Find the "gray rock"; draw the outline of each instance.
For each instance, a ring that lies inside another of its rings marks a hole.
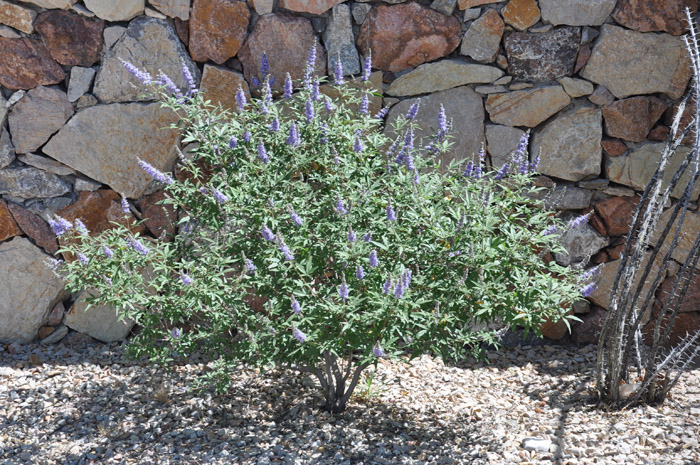
[[[600,271],[600,275],[597,281],[597,288],[588,299],[592,303],[607,310],[609,308],[613,283],[617,275],[621,260],[614,260],[601,265]],[[659,262],[661,255],[659,255],[651,267],[651,271],[648,275],[642,287],[642,295],[646,295],[652,287],[655,278],[660,270]],[[633,289],[636,289],[641,280],[641,273],[637,273],[633,282]],[[641,269],[646,268],[650,257],[647,253],[642,260]],[[662,282],[665,275],[665,271],[662,277]]]
[[[457,3],[457,0],[435,0],[431,3],[430,7],[435,10],[441,13],[449,16],[453,13]]]
[[[578,186],[584,189],[599,190],[603,190],[609,187],[609,179],[596,179],[594,180],[586,181],[582,181],[578,182]]]
[[[465,22],[473,20],[477,18],[481,15],[481,8],[472,8],[464,10],[464,14],[463,21]]]
[[[504,46],[508,60],[508,73],[517,79],[535,82],[545,82],[554,80],[561,77],[573,74],[580,43],[580,28],[570,27],[564,27],[545,33],[515,32],[505,35]]]
[[[63,197],[57,197],[41,199],[34,199],[26,201],[24,205],[26,209],[48,221],[48,219],[53,218],[57,213],[57,212],[62,210],[71,204],[75,201],[75,196],[71,194]]]
[[[104,44],[104,48],[105,50],[110,48],[123,36],[126,31],[126,27],[120,26],[110,26],[105,28],[103,32]]]
[[[539,171],[547,175],[571,181],[578,181],[591,176],[597,177],[600,173],[602,157],[601,141],[602,137],[602,115],[600,109],[583,107],[566,112],[558,116],[536,132],[533,138],[532,149],[533,156],[540,157]]]
[[[190,0],[149,0],[149,2],[152,6],[165,15],[172,18],[178,18],[186,22],[189,18],[190,8]],[[258,6],[256,1],[256,11]],[[259,11],[257,12],[260,14],[264,14]],[[264,12],[268,13],[272,10]]]
[[[443,168],[453,159],[461,160],[468,159],[473,159],[480,149],[484,140],[484,115],[483,104],[480,96],[467,86],[463,86],[448,90],[434,93],[420,99],[420,108],[416,120],[421,130],[415,134],[418,142],[422,138],[424,144],[428,144],[437,132],[438,126],[438,114],[441,104],[443,104],[448,121],[451,121],[452,127],[451,132],[453,145],[450,152],[440,156]],[[391,126],[399,115],[405,115],[413,103],[419,99],[412,98],[401,101],[392,107],[388,116],[385,132],[391,137]]]
[[[73,6],[78,0],[19,0],[25,3],[31,3],[40,7],[50,9],[67,9]]]
[[[525,132],[520,129],[501,125],[487,124],[485,128],[487,144],[487,150],[491,157],[492,166],[498,168],[507,162],[511,160],[512,156]]]
[[[569,184],[558,184],[555,188],[548,191],[545,198],[545,205],[549,208],[560,210],[578,210],[586,208],[590,206],[592,198],[592,192]]]
[[[145,0],[84,0],[85,6],[98,17],[107,21],[127,21],[143,13],[145,6]]]
[[[615,101],[615,97],[603,86],[596,86],[594,91],[588,98],[590,102],[600,106],[605,106],[610,104]]]
[[[4,126],[5,118],[7,114],[9,105],[2,95],[2,93],[0,93],[0,126]]]
[[[484,83],[491,83],[504,75],[503,71],[496,67],[471,63],[457,59],[447,59],[429,63],[423,64],[393,81],[386,91],[387,95],[402,96],[409,96],[435,92],[469,84]]]
[[[89,68],[74,66],[70,72],[70,79],[68,87],[68,99],[71,103],[77,101],[81,96],[89,91],[96,72],[93,68]]]
[[[63,282],[47,265],[50,257],[24,237],[16,237],[11,240],[0,244],[0,280],[3,284],[0,288],[0,322],[0,341],[7,343],[17,342],[22,343],[31,342],[36,336],[39,328],[45,324],[53,307],[66,296]]]
[[[80,97],[76,103],[76,110],[78,110],[89,107],[97,105],[98,103],[97,99],[91,94],[85,94]]]
[[[111,342],[123,340],[129,333],[135,322],[129,319],[118,319],[118,313],[115,308],[108,305],[98,305],[88,308],[87,296],[92,295],[91,291],[83,291],[64,318],[64,324],[74,330],[88,335],[103,342]]]
[[[489,95],[486,102],[486,108],[493,123],[504,125],[534,127],[547,119],[569,104],[572,101],[560,85],[521,90],[502,94]]]
[[[62,340],[68,333],[68,328],[64,325],[60,325],[48,336],[42,340],[41,339],[41,344],[46,345],[54,344]]]
[[[555,260],[560,264],[567,266],[574,263],[578,264],[583,262],[584,266],[590,259],[594,255],[609,244],[608,239],[601,236],[587,223],[577,227],[569,228],[560,236],[560,241],[567,253],[554,253]],[[567,222],[576,217],[575,214],[568,212],[562,215],[562,219]]]
[[[364,3],[355,3],[352,7],[352,14],[355,21],[358,25],[363,24],[366,18],[366,16],[369,12],[371,8],[371,5]]]
[[[525,438],[523,441],[523,449],[540,452],[548,452],[549,448],[552,444],[552,441],[548,439],[536,438]]]
[[[693,212],[687,212],[681,227],[681,233],[678,242],[672,251],[671,257],[680,263],[684,263],[692,250],[695,241],[698,236],[698,231],[700,231],[700,215]],[[661,233],[668,224],[672,215],[673,209],[669,209],[663,212],[655,229],[652,234],[652,243],[656,243],[660,239]],[[673,240],[673,232],[677,229],[679,217],[676,218],[671,230],[672,233],[667,236],[661,248],[660,254],[665,255],[668,251]],[[700,269],[700,262],[696,265],[696,269]]]
[[[58,89],[51,87],[39,86],[29,91],[19,102],[15,104],[9,116],[9,128],[16,153],[26,153],[34,151],[43,145],[70,117],[73,113],[73,109],[65,93]]]
[[[48,172],[62,176],[75,174],[74,170],[50,158],[30,153],[31,154],[23,154],[18,156],[18,159],[23,163]]]
[[[355,46],[355,41],[352,29],[351,15],[349,6],[341,3],[333,7],[327,26],[323,35],[327,53],[328,67],[329,72],[334,69],[339,58],[342,65],[344,75],[356,75],[360,73],[361,69],[359,55]]]
[[[261,15],[268,14],[272,12],[274,7],[274,0],[250,0],[249,2],[258,14]],[[189,5],[189,0],[185,0],[186,1]]]
[[[124,35],[109,49],[103,55],[102,65],[96,77],[93,94],[103,103],[145,100],[151,98],[143,95],[147,88],[128,72],[120,60],[126,60],[140,69],[148,72],[155,78],[161,71],[170,77],[176,85],[182,89],[186,89],[187,85],[181,70],[181,64],[183,60],[198,85],[200,78],[200,73],[169,22],[155,18],[140,17],[130,23]]]
[[[503,86],[497,86],[491,85],[493,86],[476,86],[474,89],[477,93],[485,95],[508,92],[507,88]]]
[[[102,184],[87,178],[77,177],[74,182],[74,189],[77,191],[95,191],[102,187]]]
[[[31,167],[20,167],[6,168],[0,171],[0,194],[6,194],[15,197],[26,199],[40,197],[38,198],[55,197],[63,195],[71,190],[70,184],[64,181],[56,175]]]
[[[15,154],[14,147],[11,142],[9,132],[3,127],[0,133],[0,169],[4,168],[12,163],[15,159]]]
[[[604,86],[619,99],[633,95],[663,93],[676,100],[681,97],[692,74],[688,55],[682,40],[669,34],[651,33],[642,33],[607,24],[602,26],[600,36],[585,67],[581,72],[582,77]]]
[[[543,21],[556,25],[564,24],[574,26],[598,26],[604,23],[613,10],[616,4],[616,0],[540,0],[539,4]]]
[[[631,151],[626,156],[614,157],[606,157],[605,165],[608,179],[613,182],[631,187],[636,190],[643,191],[655,172],[666,143],[652,143],[642,145]],[[663,179],[662,189],[666,187],[689,153],[690,148],[681,146],[677,150],[666,169]],[[689,181],[690,177],[690,169],[687,170],[671,193],[672,198],[680,198],[683,190]],[[691,194],[691,201],[697,200],[700,192],[700,184],[697,184]]]
[[[138,160],[142,159],[162,171],[170,171],[177,156],[175,146],[179,133],[173,129],[164,129],[178,119],[171,110],[161,107],[159,103],[148,104],[132,103],[102,105],[87,108],[77,113],[44,147],[44,153],[97,181],[108,185],[113,189],[129,198],[138,198],[145,193],[151,178],[138,167]]]
[[[0,25],[0,37],[9,38],[22,38],[21,34],[14,29],[10,27],[4,25]]]
[[[479,62],[485,63],[492,62],[496,59],[504,30],[505,24],[496,10],[488,10],[480,18],[474,21],[464,35],[460,50],[460,54],[468,56]]]
[[[5,104],[6,109],[7,108],[11,108],[26,95],[27,92],[24,90],[18,90],[14,92],[13,92],[11,96],[10,96]]]
[[[590,95],[593,93],[594,89],[593,84],[585,80],[581,79],[576,79],[568,77],[562,77],[558,81],[570,97],[575,98]]]

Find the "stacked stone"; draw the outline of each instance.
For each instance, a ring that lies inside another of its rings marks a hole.
[[[80,218],[94,234],[110,227],[110,221],[127,221],[119,209],[120,195],[130,199],[134,213],[148,219],[140,232],[158,237],[171,231],[175,213],[156,205],[163,197],[136,164],[141,158],[163,172],[176,169],[178,134],[167,128],[174,116],[144,95],[137,82],[122,66],[121,58],[155,75],[162,71],[184,89],[183,65],[209,100],[231,109],[234,105],[234,92],[240,85],[248,95],[261,76],[259,56],[266,52],[275,86],[281,86],[287,73],[300,80],[309,47],[318,47],[317,73],[324,74],[340,59],[346,74],[358,75],[361,61],[371,52],[374,65],[372,111],[391,105],[387,127],[420,97],[419,121],[426,136],[436,131],[438,108],[443,105],[451,120],[454,147],[442,160],[471,160],[483,144],[493,167],[507,162],[525,131],[531,131],[530,158],[540,157],[538,184],[546,188],[549,202],[566,218],[590,211],[590,224],[562,236],[567,253],[553,256],[561,264],[583,267],[602,264],[602,277],[591,303],[574,306],[584,322],[574,327],[574,340],[593,343],[609,301],[610,288],[638,198],[655,169],[675,106],[692,76],[681,35],[686,31],[684,9],[698,10],[698,0],[441,0],[425,1],[317,0],[0,0],[0,264],[0,342],[59,341],[71,328],[104,341],[124,339],[134,323],[117,322],[114,309],[104,308],[84,313],[86,295],[70,296],[44,262],[57,254],[58,244],[45,220],[57,214],[71,220]],[[673,337],[700,327],[700,309],[688,298]],[[684,226],[693,238],[700,225],[700,215],[693,211]],[[552,338],[564,337],[563,325],[547,325],[543,331]],[[669,296],[669,278],[659,286],[657,307]],[[700,294],[700,275],[693,278],[689,295]],[[674,250],[674,260],[683,261],[688,244]],[[679,151],[676,166],[689,151],[687,147]]]

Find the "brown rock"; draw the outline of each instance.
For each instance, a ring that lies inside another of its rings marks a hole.
[[[114,191],[107,189],[102,189],[92,192],[84,191],[79,194],[77,201],[73,204],[59,211],[58,215],[71,222],[79,218],[85,225],[91,235],[98,234],[114,227],[110,222],[115,222],[125,226],[130,225],[132,232],[142,234],[145,230],[144,225],[134,226],[134,217],[129,214],[125,214],[121,211],[120,200],[120,196]]]
[[[357,44],[362,54],[366,56],[368,52],[372,51],[373,68],[385,71],[398,72],[447,55],[459,45],[461,34],[460,20],[452,16],[447,16],[412,1],[411,3],[390,6],[382,5],[373,7],[367,15],[365,22],[361,26]]]
[[[316,15],[320,15],[334,7],[336,5],[343,2],[345,0],[280,0],[279,5],[280,7],[291,11],[309,13]]]
[[[615,157],[621,156],[627,152],[627,147],[621,140],[617,139],[603,139],[601,142],[602,149],[608,156]]]
[[[597,344],[603,325],[606,315],[606,311],[602,308],[594,306],[590,312],[579,317],[583,322],[572,324],[572,341],[579,345]]]
[[[505,22],[520,31],[522,31],[532,26],[538,22],[540,18],[540,10],[535,0],[511,0],[503,9],[501,13]]]
[[[214,106],[221,105],[221,107],[232,111],[236,109],[235,95],[238,88],[242,88],[248,100],[250,100],[250,94],[248,85],[241,73],[227,68],[205,64],[200,87],[200,91],[206,99],[210,100]]]
[[[578,73],[578,71],[582,69],[587,63],[590,57],[592,52],[589,44],[585,44],[580,47],[578,53],[576,61],[574,68],[574,73]]]
[[[622,256],[626,247],[626,237],[618,237],[612,240],[611,246],[606,249],[610,260],[619,260]]]
[[[658,125],[652,129],[649,133],[647,137],[649,140],[656,141],[666,141],[670,134],[670,127],[662,125]]]
[[[39,339],[43,340],[54,332],[56,328],[51,326],[46,326],[39,328],[38,333]]]
[[[540,326],[540,330],[543,336],[549,339],[556,340],[560,340],[564,338],[569,331],[569,329],[566,323],[564,318],[552,323],[551,319],[546,321]]]
[[[220,65],[237,54],[246,37],[247,29],[250,19],[250,12],[246,3],[238,0],[195,0],[193,6],[189,23],[189,46],[191,55],[194,60],[203,62],[209,59]]]
[[[678,130],[678,134],[680,134],[691,125],[691,128],[683,139],[682,142],[683,145],[692,145],[694,142],[695,132],[692,127],[692,122],[694,118],[695,110],[695,99],[689,99],[683,110]],[[668,108],[663,117],[663,121],[666,125],[671,126],[680,106],[681,102],[679,102]]]
[[[582,214],[590,214],[588,222],[601,236],[608,236],[607,230],[605,224],[601,218],[592,210],[594,209],[590,207],[582,211]]]
[[[581,37],[580,27],[562,27],[551,31],[543,33],[516,32],[506,35],[504,43],[509,65],[508,73],[517,79],[525,81],[544,82],[573,74]]]
[[[188,46],[189,42],[189,20],[185,21],[178,18],[174,18],[173,22],[176,33],[178,37],[185,46]]]
[[[569,104],[571,100],[561,86],[557,85],[523,90],[500,94],[493,94],[488,96],[486,102],[486,108],[493,123],[509,126],[521,126],[534,127],[544,121]]]
[[[36,16],[36,12],[28,8],[13,4],[3,0],[0,0],[0,23],[9,26],[27,34],[31,34],[33,31],[33,22]]]
[[[17,236],[22,234],[9,209],[7,204],[2,200],[0,200],[0,241],[4,241],[12,237]]]
[[[639,201],[639,197],[634,197],[620,196],[607,199],[594,205],[594,209],[606,225],[607,231],[610,236],[622,236],[627,234],[631,228],[634,215]]]
[[[616,101],[602,108],[605,124],[606,133],[610,136],[619,138],[635,142],[640,142],[644,140],[651,129],[665,111],[667,106],[662,100],[654,97],[645,97],[639,96]]]
[[[628,28],[643,32],[658,31],[665,31],[675,35],[680,35],[688,31],[685,9],[689,8],[694,15],[698,9],[698,0],[619,0],[612,16],[617,23]]]
[[[24,38],[0,38],[0,84],[12,90],[25,89],[31,89],[40,85],[55,84],[65,79],[65,74],[61,67],[52,59],[48,50],[39,40]]]
[[[593,256],[590,263],[593,265],[596,265],[604,263],[610,261],[610,257],[606,251],[600,251]]]
[[[689,286],[684,297],[680,302],[679,309],[680,313],[700,312],[700,273],[694,272],[690,278]],[[665,279],[657,290],[656,297],[658,300],[658,304],[655,307],[654,317],[658,313],[671,297],[677,276]],[[679,284],[678,293],[681,290],[685,283],[685,279]],[[673,300],[670,305],[674,305]]]
[[[35,27],[41,36],[51,55],[57,62],[63,65],[76,65],[88,67],[99,60],[103,44],[104,21],[98,18],[89,18],[68,10],[47,10],[38,15]]]
[[[694,334],[700,330],[700,313],[679,313],[674,321],[670,331],[667,347],[671,347],[677,345],[688,335]],[[656,319],[652,319],[643,329],[643,335],[645,343],[649,345],[653,344],[653,336]],[[661,325],[661,336],[666,331],[670,319],[669,314],[663,317]]]
[[[58,250],[58,243],[55,235],[46,221],[37,215],[16,204],[9,203],[8,207],[14,219],[17,223],[20,229],[40,247],[53,256]]]
[[[496,10],[489,10],[472,23],[464,35],[460,49],[460,54],[468,56],[479,62],[488,63],[495,61],[500,68],[504,68],[508,66],[508,61],[506,57],[498,54],[500,47],[501,39],[505,28],[505,24]]]
[[[312,24],[308,19],[289,15],[273,13],[259,17],[253,30],[239,52],[238,56],[243,66],[245,78],[250,83],[252,78],[261,76],[260,65],[260,58],[264,51],[269,59],[270,75],[274,78],[273,89],[279,91],[283,89],[286,72],[295,82],[299,82],[303,77],[310,49],[315,46],[317,52],[315,66],[315,75],[326,75],[326,56],[324,50],[313,31]]]
[[[175,234],[176,230],[175,224],[177,220],[177,214],[173,205],[166,205],[160,204],[166,197],[165,191],[159,191],[152,194],[144,196],[136,203],[142,214],[146,226],[155,237],[160,237],[165,234],[164,239]]]
[[[462,10],[468,9],[479,6],[487,4],[498,3],[505,1],[506,0],[458,0],[459,9]]]
[[[54,307],[49,316],[47,322],[48,326],[58,326],[62,322],[65,311],[65,307],[63,302],[58,302]]]

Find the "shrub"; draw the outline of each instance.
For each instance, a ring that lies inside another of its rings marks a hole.
[[[382,357],[415,356],[428,352],[454,360],[479,351],[481,342],[496,343],[495,332],[483,324],[520,325],[535,332],[546,319],[561,319],[586,284],[563,267],[543,261],[541,250],[559,250],[555,229],[567,227],[531,199],[533,166],[528,160],[525,138],[512,161],[496,172],[484,173],[482,156],[464,167],[455,162],[437,171],[434,155],[448,150],[448,122],[443,110],[438,114],[440,131],[430,140],[416,139],[418,103],[395,125],[393,141],[382,133],[384,110],[377,116],[368,114],[368,87],[352,90],[343,84],[342,70],[337,70],[334,85],[342,96],[335,102],[319,92],[320,80],[312,75],[314,54],[311,50],[306,77],[295,92],[288,76],[283,97],[276,101],[270,92],[269,76],[263,76],[261,97],[247,103],[242,89],[237,91],[238,112],[214,109],[193,87],[183,94],[165,75],[155,79],[127,64],[179,116],[184,144],[198,144],[191,157],[182,156],[179,181],[143,162],[140,166],[165,187],[166,202],[177,208],[179,233],[170,243],[133,235],[121,225],[93,237],[55,219],[56,232],[72,236],[63,249],[80,257],[63,265],[71,289],[93,288],[93,302],[113,304],[142,327],[130,344],[130,353],[167,364],[176,355],[198,350],[216,360],[205,379],[223,389],[238,363],[285,366],[317,376],[329,411],[342,412],[364,369]],[[366,63],[362,80],[367,81],[370,65]]]

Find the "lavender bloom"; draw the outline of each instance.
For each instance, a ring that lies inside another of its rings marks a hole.
[[[261,86],[261,82],[259,80],[256,76],[252,76],[251,79],[251,83],[253,87],[259,87]]]
[[[502,167],[500,168],[495,177],[498,181],[506,177],[508,173],[509,169],[508,164],[504,163]]]
[[[366,242],[371,242],[372,238],[372,234],[373,233],[369,232],[363,235],[363,241]]]
[[[193,279],[186,273],[181,273],[180,278],[183,284],[186,285],[190,285],[193,281]]]
[[[74,226],[70,222],[60,216],[56,215],[53,219],[49,219],[49,223],[53,231],[58,238],[63,234],[70,230]]]
[[[289,136],[287,140],[287,144],[292,146],[294,147],[300,144],[300,138],[296,124],[293,121],[290,125],[289,132]]]
[[[394,297],[395,299],[399,299],[404,295],[405,291],[402,280],[399,280],[396,285],[395,289],[394,290]]]
[[[235,98],[239,110],[243,111],[247,101],[245,94],[241,86],[240,88],[240,85],[236,93]]]
[[[402,276],[402,282],[404,289],[408,289],[409,286],[412,278],[412,273],[410,269],[405,269],[405,270]]]
[[[299,226],[301,226],[303,223],[303,219],[293,210],[292,210],[290,206],[290,216],[293,222]]]
[[[346,302],[349,296],[349,289],[345,281],[345,278],[343,278],[343,282],[338,288],[339,295],[343,302],[344,303]]]
[[[353,147],[354,152],[357,153],[361,153],[364,148],[361,139],[362,133],[359,129],[356,131],[356,135]]]
[[[590,297],[597,288],[597,286],[593,281],[585,286],[581,289],[581,295],[585,298]]]
[[[323,122],[320,129],[321,129],[322,136],[319,141],[323,144],[327,144],[328,142],[327,133],[328,135],[328,127],[326,123],[327,122]]]
[[[281,237],[281,236],[278,235],[278,243],[280,251],[282,252],[285,257],[285,261],[290,261],[294,260],[295,256],[294,255]]]
[[[334,109],[333,103],[332,102],[330,98],[326,96],[324,100],[324,106],[326,113],[331,113]]]
[[[447,134],[448,130],[447,120],[444,108],[441,104],[440,110],[438,116],[438,130],[437,137],[440,139],[444,138]]]
[[[540,160],[540,156],[538,155],[533,162],[530,163],[529,171],[532,172],[536,172],[539,166]]]
[[[468,177],[472,177],[474,172],[474,165],[472,161],[469,161],[466,165],[465,170],[463,174],[463,176]]]
[[[126,197],[122,196],[121,197],[121,209],[123,213],[128,214],[130,213],[130,207]]]
[[[358,265],[356,269],[356,278],[359,280],[363,280],[365,276],[364,270],[362,266],[363,265]]]
[[[164,85],[168,90],[172,94],[176,96],[181,98],[183,96],[179,88],[175,84],[168,76],[161,72],[158,78],[158,83]]]
[[[271,132],[278,132],[280,127],[279,120],[276,118],[274,118],[272,122],[270,124],[269,128]]]
[[[335,209],[339,214],[344,215],[348,213],[345,207],[343,200],[340,198],[338,198],[335,207]]]
[[[85,254],[79,253],[78,254],[78,258],[80,262],[84,265],[87,265],[89,262],[89,258],[84,255]]]
[[[318,79],[314,79],[311,85],[311,99],[316,102],[319,98],[319,94],[320,90],[319,88],[320,84]]]
[[[412,156],[409,152],[405,157],[405,164],[408,170],[413,171],[417,170]]]
[[[543,233],[544,236],[546,236],[554,234],[557,230],[558,229],[556,225],[550,225],[548,228],[547,227]]]
[[[265,225],[264,224],[261,230],[261,233],[264,239],[268,241],[274,241],[275,237],[275,236],[269,228]]]
[[[389,107],[383,107],[374,117],[374,118],[382,121],[387,114],[389,110]]]
[[[414,102],[409,109],[408,113],[406,115],[406,119],[409,120],[413,120],[416,116],[420,106],[419,101]]]
[[[373,346],[373,354],[377,357],[384,357],[385,354],[384,351],[379,342],[375,342],[377,343]]]
[[[203,186],[199,188],[200,193],[204,195],[206,195],[208,193],[208,189],[205,187]]]
[[[332,150],[334,157],[333,161],[335,165],[339,165],[341,162],[340,156],[334,146],[333,145]]]
[[[138,163],[140,168],[146,172],[150,176],[156,180],[165,184],[168,185],[172,184],[174,182],[170,175],[164,173],[158,170],[154,167],[148,163],[140,159]]]
[[[245,261],[245,265],[246,269],[249,274],[253,274],[255,272],[256,268],[254,264],[250,259],[247,258],[243,261]]]
[[[287,73],[285,78],[284,89],[284,98],[289,100],[292,96],[293,92],[293,83],[291,77],[289,73]]]
[[[268,156],[263,142],[261,141],[258,145],[257,148],[258,156],[266,165],[270,161]]]
[[[265,52],[263,52],[260,59],[261,67],[261,73],[264,77],[268,74],[270,69],[269,65],[269,61],[267,56]]]
[[[383,285],[383,294],[386,295],[388,294],[393,286],[393,282],[392,282],[391,278],[387,278],[384,284]]]
[[[75,220],[75,226],[81,235],[86,236],[88,235],[88,231],[84,223],[79,219],[79,218]]]
[[[368,81],[371,73],[372,66],[371,51],[370,51],[366,57],[365,57],[362,76],[361,80],[364,81]]]
[[[334,74],[335,84],[340,86],[344,84],[345,82],[343,76],[343,70],[342,63],[340,57],[340,55],[338,54],[335,65],[334,70]]]
[[[372,250],[369,255],[369,261],[370,267],[375,268],[379,265],[379,263],[376,250]]]
[[[602,265],[598,265],[592,268],[591,268],[579,276],[579,281],[581,282],[585,282],[590,280],[596,277],[600,274]]]
[[[354,243],[356,240],[356,235],[352,228],[353,227],[350,227],[347,236],[347,238],[350,243]]]
[[[298,315],[301,311],[301,307],[298,301],[293,297],[291,301],[291,307],[294,313]]]
[[[138,80],[143,84],[146,85],[150,84],[153,80],[152,76],[148,72],[140,70],[136,66],[129,62],[122,60],[120,60],[129,73],[131,74]]]
[[[218,202],[222,204],[228,201],[229,199],[227,196],[218,190],[214,188],[212,191],[212,194]]]
[[[181,330],[178,328],[174,328],[171,330],[171,334],[174,339],[176,339],[180,338],[181,334]]]
[[[587,223],[592,212],[588,213],[580,216],[572,220],[569,224],[569,229],[573,229],[581,226]]]
[[[295,327],[293,327],[293,334],[296,339],[301,343],[304,343],[307,337],[302,331]]]
[[[136,239],[132,238],[128,238],[127,240],[130,246],[143,255],[147,255],[150,251],[150,249],[145,246],[139,241]]]
[[[315,67],[316,57],[316,46],[315,43],[309,51],[307,61],[307,65],[305,69],[304,83],[307,87],[311,82],[311,75]]]
[[[395,212],[391,204],[391,202],[390,201],[388,205],[386,208],[386,216],[388,221],[396,221],[397,217]]]
[[[244,133],[244,142],[247,143],[250,141],[251,137],[251,133],[246,129],[246,131]]]
[[[228,143],[228,147],[231,149],[235,148],[237,146],[238,142],[236,137],[235,136],[231,136]]]
[[[191,73],[187,65],[184,60],[181,60],[181,68],[183,76],[188,86],[188,96],[190,96],[197,92],[196,84],[194,78]]]
[[[366,115],[369,113],[369,100],[367,95],[365,93],[362,98],[360,105],[359,110],[361,114]]]
[[[113,254],[113,252],[108,246],[104,246],[103,248],[103,252],[107,259],[108,258],[112,258]]]
[[[315,115],[313,104],[311,100],[310,99],[306,101],[305,106],[305,112],[306,120],[307,124],[311,122],[314,119]]]

